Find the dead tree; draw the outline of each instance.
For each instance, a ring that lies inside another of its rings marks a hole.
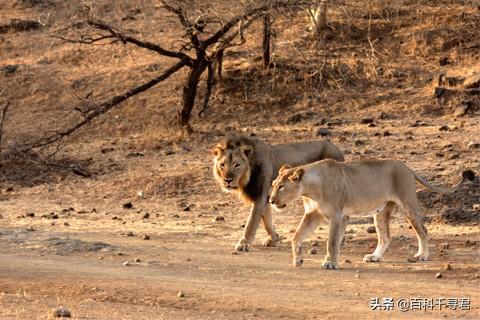
[[[186,9],[185,1],[177,0],[168,1],[162,0],[163,9],[172,14],[178,19],[186,36],[187,40],[180,50],[167,49],[159,44],[139,39],[124,32],[119,28],[95,16],[91,8],[87,8],[87,23],[92,33],[75,37],[58,34],[51,35],[64,41],[85,44],[108,44],[121,42],[125,45],[132,45],[155,52],[162,56],[173,58],[178,60],[175,64],[164,70],[162,74],[138,86],[82,111],[82,120],[67,128],[53,133],[27,145],[24,149],[28,149],[45,146],[52,143],[57,142],[129,98],[147,90],[167,79],[173,74],[187,66],[189,71],[183,87],[182,106],[179,112],[179,124],[190,131],[189,122],[194,105],[200,79],[207,70],[206,93],[199,114],[203,113],[207,107],[213,84],[215,71],[214,63],[217,63],[217,72],[221,77],[222,63],[225,49],[231,46],[244,44],[245,40],[243,36],[245,30],[255,21],[265,17],[277,10],[303,10],[309,5],[309,1],[303,0],[268,0],[253,2],[245,6],[241,12],[228,20],[216,19],[224,22],[215,29],[215,24],[200,16],[195,19],[191,18],[192,14]],[[266,17],[264,21],[269,22]]]
[[[327,24],[327,14],[328,0],[315,0],[314,8],[309,10],[309,12],[311,23],[311,28],[316,36],[320,36],[320,32],[326,28]]]

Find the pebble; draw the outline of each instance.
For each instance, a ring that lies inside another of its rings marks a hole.
[[[216,216],[215,219],[216,222],[224,222],[225,220],[226,219],[222,216]]]
[[[133,237],[134,235],[135,234],[131,231],[130,231],[125,235],[128,237]]]
[[[320,245],[320,241],[316,240],[312,240],[311,242],[311,246],[314,247],[318,247]]]
[[[443,275],[441,273],[437,273],[436,275],[435,273],[435,278],[440,279],[438,278],[443,278]]]
[[[52,311],[53,316],[57,318],[71,318],[71,312],[67,309],[63,307],[59,307],[61,308],[57,308]]]
[[[131,209],[133,208],[133,204],[130,202],[126,202],[128,203],[124,203],[123,206],[124,209]]]
[[[150,215],[148,212],[144,214],[142,218],[144,219],[148,219],[150,216]]]
[[[150,236],[148,235],[144,235],[143,238],[143,240],[150,240]]]
[[[184,292],[180,291],[179,291],[177,295],[177,297],[181,298],[185,297],[185,296]]]
[[[137,258],[133,261],[137,263],[141,262],[141,259]]]
[[[318,250],[315,248],[310,248],[312,249],[308,250],[308,252],[310,255],[314,255],[318,253]]]
[[[366,233],[375,233],[376,231],[376,230],[375,226],[369,226],[366,231],[368,232]]]
[[[452,268],[450,264],[448,262],[444,267],[443,269],[446,270],[452,270]]]
[[[127,261],[122,264],[124,266],[128,266],[131,264]]]

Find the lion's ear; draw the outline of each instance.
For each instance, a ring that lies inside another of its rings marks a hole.
[[[212,149],[212,153],[215,158],[217,158],[221,156],[223,154],[224,150],[223,148],[218,145],[216,146]]]
[[[253,150],[252,146],[248,145],[244,145],[240,147],[242,148],[241,149],[243,153],[244,153],[247,158],[250,158],[251,154],[252,156]]]
[[[292,167],[288,164],[283,165],[279,170],[279,173],[281,173],[291,168]]]
[[[300,169],[295,170],[295,172],[291,174],[288,178],[291,182],[297,182],[301,181],[302,178],[305,172],[306,171],[302,168],[298,168]]]

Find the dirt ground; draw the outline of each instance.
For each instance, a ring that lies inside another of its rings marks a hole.
[[[180,103],[184,71],[146,93],[129,100],[68,138],[52,157],[43,158],[51,149],[23,154],[14,153],[15,147],[55,128],[62,128],[75,120],[68,107],[78,104],[78,97],[92,91],[96,103],[151,77],[171,61],[128,46],[92,46],[67,43],[51,37],[51,33],[79,17],[78,8],[61,1],[0,1],[0,107],[10,101],[9,113],[4,124],[0,169],[0,319],[53,319],[52,310],[64,306],[75,319],[480,319],[480,170],[479,97],[458,91],[435,97],[437,76],[466,77],[480,71],[478,41],[473,35],[480,22],[478,6],[447,1],[374,1],[369,15],[360,1],[336,2],[332,7],[325,59],[319,57],[302,17],[287,22],[290,28],[277,28],[274,58],[278,67],[265,71],[256,57],[260,35],[250,34],[246,45],[226,53],[224,81],[216,86],[205,118],[192,117],[193,134],[184,137],[171,123]],[[362,256],[375,250],[376,234],[367,232],[373,221],[367,218],[351,219],[341,251],[339,271],[321,269],[328,229],[324,224],[304,246],[305,250],[316,249],[317,253],[307,254],[302,268],[291,268],[290,239],[303,214],[300,202],[274,216],[274,223],[284,240],[274,249],[259,245],[266,234],[260,226],[252,252],[234,252],[234,245],[240,238],[250,208],[236,197],[222,192],[212,177],[211,147],[228,132],[252,133],[272,144],[314,139],[329,139],[345,152],[347,160],[367,158],[397,158],[435,184],[453,185],[467,168],[478,174],[451,195],[438,195],[419,189],[417,194],[424,209],[431,250],[430,261],[413,263],[406,260],[417,251],[416,237],[399,211],[392,218],[392,243],[381,263],[363,263]],[[126,30],[141,30],[136,35],[173,46],[175,37],[158,31],[175,27],[148,1],[123,1],[116,8],[107,1],[97,1],[98,14],[124,26]],[[398,300],[443,299],[470,300],[469,310],[438,305],[424,310],[400,311]],[[53,19],[38,30],[8,29],[12,19],[34,19]],[[394,300],[394,310],[371,310],[374,298]],[[470,110],[466,115],[453,115],[460,105],[469,104]],[[330,134],[323,138],[316,133],[319,128],[329,129]],[[288,25],[280,17],[276,25]]]

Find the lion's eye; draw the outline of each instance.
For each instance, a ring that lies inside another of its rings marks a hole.
[[[223,168],[225,167],[225,163],[220,163],[220,167]]]
[[[241,166],[240,163],[236,163],[234,166],[235,169],[237,169]]]
[[[281,190],[285,187],[282,185],[280,186],[279,186],[278,190]]]

